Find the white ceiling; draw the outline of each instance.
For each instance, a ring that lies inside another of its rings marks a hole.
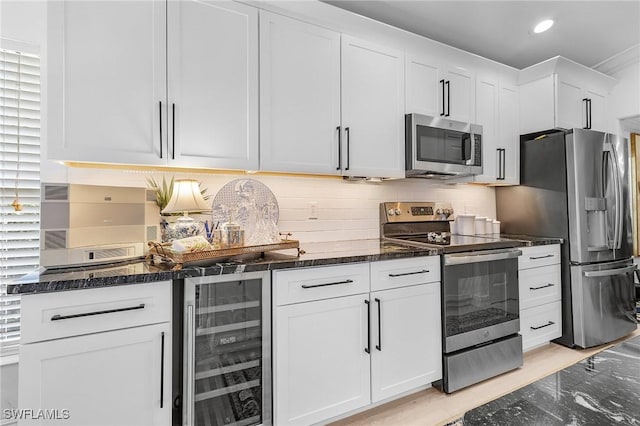
[[[487,1],[482,0],[470,1],[451,0],[447,1],[425,0],[421,1],[326,0],[331,4],[487,58],[521,69],[552,57],[560,55],[589,67],[593,67],[606,60],[640,43],[640,0],[619,1],[615,0],[602,1],[541,1],[519,0]],[[545,33],[533,34],[532,28],[539,21],[548,18],[555,19],[555,25]]]

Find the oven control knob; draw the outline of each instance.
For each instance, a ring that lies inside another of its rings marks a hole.
[[[395,210],[391,208],[391,210],[390,208],[387,212],[387,213],[390,217],[391,216],[395,215]]]
[[[398,207],[396,210],[395,208],[395,214],[397,215],[401,215],[402,212],[401,211]]]

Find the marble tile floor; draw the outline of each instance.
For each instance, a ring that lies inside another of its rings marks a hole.
[[[463,418],[461,424],[466,426],[487,425],[591,425],[595,426],[612,425],[623,425],[640,426],[640,336],[638,336],[591,356],[584,360],[466,413]]]
[[[333,423],[334,426],[408,426],[461,425],[465,414],[537,381],[582,361],[597,353],[610,348],[620,343],[640,336],[640,328],[633,333],[610,344],[588,349],[571,349],[555,344],[548,344],[525,353],[523,367],[474,385],[449,395],[443,393],[433,388],[427,389],[348,417]],[[636,415],[640,419],[640,412]]]

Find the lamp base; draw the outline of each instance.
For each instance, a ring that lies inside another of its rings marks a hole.
[[[197,221],[190,217],[186,216],[182,216],[178,217],[172,216],[171,217],[161,216],[160,227],[162,242],[171,242],[180,239],[200,235],[204,235],[204,226],[202,222]]]

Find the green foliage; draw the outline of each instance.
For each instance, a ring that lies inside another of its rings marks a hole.
[[[147,186],[153,190],[155,194],[156,198],[156,203],[161,211],[166,207],[170,200],[173,193],[174,179],[173,176],[168,184],[163,175],[162,181],[162,185],[159,185],[153,177],[146,178]]]

